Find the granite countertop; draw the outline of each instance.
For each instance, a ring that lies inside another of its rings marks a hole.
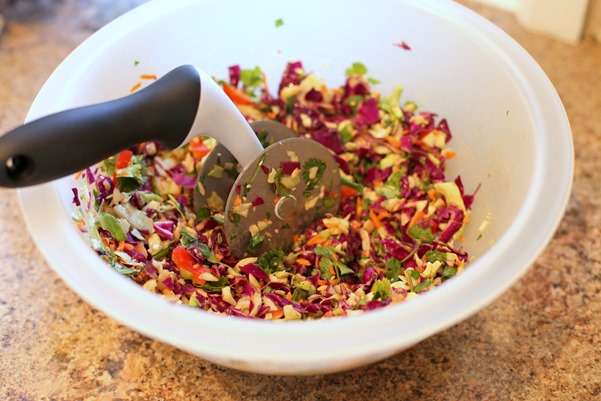
[[[522,29],[511,14],[467,0],[460,1],[499,25],[527,49],[547,73],[563,100],[572,125],[576,158],[574,187],[566,214],[550,245],[518,283],[489,306],[463,322],[379,363],[342,373],[307,377],[273,377],[240,372],[214,365],[175,348],[139,335],[86,304],[60,280],[33,245],[19,210],[15,190],[0,189],[0,400],[290,400],[335,400],[352,399],[391,400],[600,400],[601,396],[601,116],[601,43],[585,42],[573,46]],[[144,0],[116,2],[105,0],[34,0],[18,3],[3,12],[7,23],[0,41],[0,133],[6,131],[22,122],[33,99],[47,77],[69,52],[101,25]]]

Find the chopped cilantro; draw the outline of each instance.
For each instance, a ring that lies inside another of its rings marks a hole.
[[[198,248],[201,253],[205,259],[212,263],[216,264],[220,264],[216,257],[207,244],[203,243],[198,243]]]
[[[345,74],[347,77],[360,75],[364,75],[367,73],[367,69],[365,65],[359,62],[354,62],[350,67],[346,69]]]
[[[439,251],[435,250],[428,250],[425,255],[426,257],[426,261],[433,263],[437,261],[440,261],[441,263],[445,263],[447,259],[446,257],[446,253],[444,252]]]
[[[401,190],[400,183],[403,173],[400,169],[390,176],[389,176],[384,185],[381,186],[376,189],[376,194],[384,196],[388,199],[400,197],[401,193],[400,188]]]
[[[344,275],[354,273],[354,271],[339,260],[335,254],[344,255],[344,253],[331,246],[326,247],[318,246],[314,249],[315,254],[321,257],[319,264],[322,276],[326,278],[332,278],[331,269],[333,266],[336,275]]]
[[[257,263],[265,272],[269,274],[278,271],[284,271],[285,267],[284,262],[285,256],[284,252],[278,249],[271,249],[261,254],[258,258]]]
[[[202,207],[201,209],[200,207],[196,214],[197,220],[198,221],[200,221],[210,217],[211,216],[211,212],[209,208],[205,207]]]
[[[240,74],[240,81],[243,85],[246,90],[253,91],[259,87],[263,84],[263,72],[258,66],[253,69],[241,69]]]
[[[414,287],[413,290],[416,293],[420,293],[432,284],[432,281],[429,279],[427,279],[425,280]]]
[[[184,229],[182,230],[181,231],[181,238],[180,240],[183,246],[187,248],[198,242],[198,241],[197,237],[191,234],[185,229]]]
[[[235,224],[239,223],[241,219],[241,216],[238,214],[233,212],[229,214],[229,221]]]
[[[390,294],[391,288],[391,281],[387,278],[382,278],[384,279],[379,279],[375,281],[372,287],[372,292],[374,295],[374,300],[381,299],[383,300],[388,298]]]
[[[322,178],[326,168],[326,163],[322,160],[315,158],[311,158],[305,162],[302,167],[302,174],[303,178],[307,185],[306,191],[312,191]]]
[[[406,273],[407,272],[411,278],[416,280],[419,279],[420,275],[420,273],[418,270],[412,269],[407,269]]]
[[[400,260],[391,256],[387,261],[385,267],[385,276],[393,282],[398,281],[399,277],[402,273],[402,264]]]
[[[265,239],[264,235],[260,234],[256,234],[258,235],[252,235],[250,239],[248,244],[247,249],[249,252],[254,253],[261,245],[264,241]]]
[[[290,189],[283,185],[281,181],[282,179],[282,169],[281,167],[276,170],[276,174],[274,178],[275,190],[276,195],[282,196],[286,196],[290,195],[291,191]]]
[[[297,302],[302,300],[306,300],[309,296],[316,294],[316,289],[314,285],[309,281],[297,275],[293,279],[293,285],[295,289],[292,295],[292,301]]]
[[[419,241],[432,242],[435,238],[430,227],[423,228],[416,224],[408,229],[407,233],[414,239]]]
[[[334,264],[333,260],[329,258],[325,257],[322,257],[319,262],[320,271],[321,277],[324,277],[325,279],[329,279],[332,277],[331,268]]]
[[[275,21],[275,26],[276,28],[282,26],[284,23],[282,18],[280,18]]]
[[[296,104],[296,96],[292,96],[286,99],[286,113],[290,115],[291,114],[293,113],[295,102]]]
[[[457,268],[446,266],[442,274],[442,280],[444,281],[456,275],[457,273]]]

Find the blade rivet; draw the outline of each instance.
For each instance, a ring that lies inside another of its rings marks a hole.
[[[285,196],[279,199],[275,207],[275,213],[277,217],[281,220],[286,220],[293,217],[296,207],[296,203],[297,199],[292,195],[288,195],[290,196]]]

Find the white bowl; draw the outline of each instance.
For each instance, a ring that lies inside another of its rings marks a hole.
[[[415,101],[422,110],[434,111],[448,120],[454,136],[451,146],[459,156],[449,163],[448,177],[461,174],[468,193],[480,183],[465,247],[474,260],[462,274],[416,299],[352,317],[305,322],[277,323],[219,316],[174,304],[149,292],[106,266],[84,241],[70,219],[73,181],[69,178],[19,191],[23,214],[39,249],[62,279],[85,300],[118,321],[139,332],[225,366],[262,373],[304,374],[342,370],[385,358],[474,314],[516,281],[544,249],[562,217],[572,185],[573,151],[569,124],[557,93],[539,66],[514,40],[489,22],[454,2],[395,0],[306,0],[301,3],[281,0],[242,1],[190,0],[156,0],[127,13],[93,35],[64,60],[44,85],[27,115],[28,120],[63,109],[124,96],[142,72],[160,75],[181,64],[193,63],[212,75],[226,77],[228,65],[239,64],[246,68],[261,66],[269,77],[278,78],[287,61],[298,59],[333,86],[342,83],[345,69],[354,61],[362,61],[381,83],[375,87],[385,94],[396,84],[405,87],[403,99]],[[492,220],[482,239],[476,241],[478,224],[490,213]],[[412,50],[406,50],[394,45],[404,40]],[[276,27],[275,21],[282,18],[284,25]]]

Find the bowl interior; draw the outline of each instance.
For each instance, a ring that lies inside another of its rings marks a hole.
[[[421,299],[374,313],[374,317],[354,317],[343,322],[310,322],[314,330],[327,330],[341,324],[359,324],[364,318],[399,327],[378,345],[338,356],[316,346],[315,357],[303,356],[308,364],[284,368],[293,373],[303,369],[331,370],[377,359],[419,340],[469,315],[497,295],[522,273],[546,244],[560,219],[570,190],[572,161],[569,126],[556,93],[536,63],[505,34],[481,18],[453,2],[381,0],[367,6],[362,0],[305,1],[300,8],[292,2],[277,0],[223,2],[214,0],[173,2],[157,0],[135,10],[100,30],[71,54],[44,85],[30,111],[28,120],[63,109],[126,95],[142,73],[161,75],[180,64],[191,63],[213,76],[226,77],[228,65],[239,64],[245,69],[260,65],[274,86],[288,61],[302,60],[306,69],[326,79],[331,86],[343,83],[345,69],[358,60],[367,66],[369,76],[381,81],[375,88],[387,95],[395,85],[404,88],[402,100],[412,100],[424,111],[432,111],[448,121],[454,137],[450,145],[459,155],[448,163],[448,178],[460,175],[468,193],[479,188],[463,246],[475,260],[466,272]],[[67,178],[37,189],[21,191],[23,211],[37,243],[58,273],[85,298],[104,311],[144,333],[169,342],[213,360],[234,366],[216,350],[200,347],[178,333],[159,328],[115,309],[102,292],[91,288],[90,279],[111,282],[114,297],[148,296],[109,269],[98,269],[80,277],[76,266],[48,248],[58,246],[42,236],[33,212],[41,190],[52,195],[48,198],[62,209],[54,219],[69,221],[73,181]],[[420,315],[428,305],[445,305],[446,309],[429,315],[424,325],[399,324],[398,312]],[[245,370],[269,371],[282,368],[273,358],[262,368],[251,363],[256,353],[236,353]],[[79,257],[95,266],[85,245],[73,228],[65,226],[64,231],[76,241],[70,245],[82,250]],[[470,292],[470,306],[451,298],[476,284],[482,290]],[[175,324],[191,317],[182,307],[169,318]],[[480,240],[477,226],[488,216],[491,222]],[[297,335],[283,341],[281,347],[292,344]],[[200,316],[212,325],[214,317]],[[509,251],[515,256],[510,262],[505,259]],[[553,197],[542,207],[541,199]],[[405,41],[410,50],[397,45]],[[258,339],[255,345],[259,350],[263,343]],[[275,27],[279,18],[284,25]],[[497,279],[484,281],[494,274]],[[319,365],[316,360],[330,360]]]

